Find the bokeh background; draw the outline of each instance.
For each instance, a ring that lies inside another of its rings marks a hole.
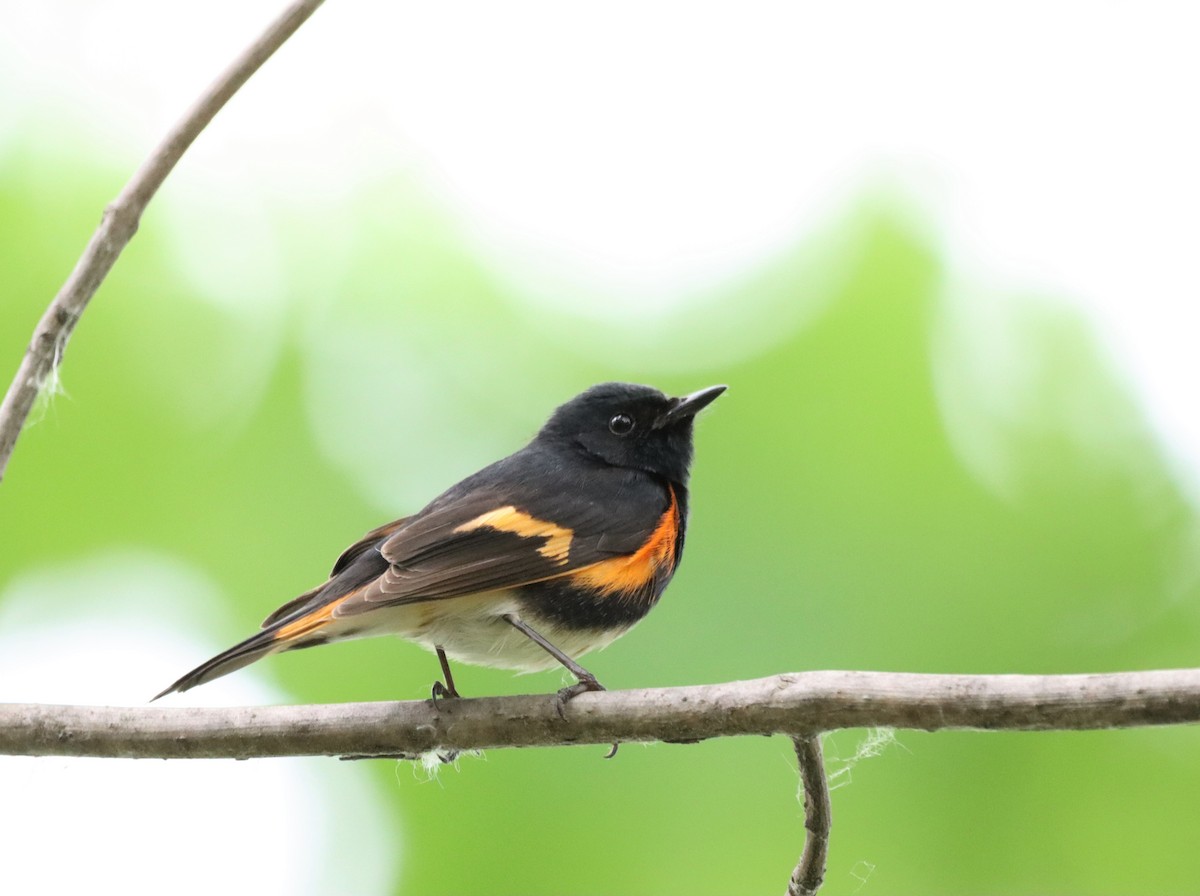
[[[79,326],[54,397],[39,408],[0,486],[0,700],[139,704],[192,665],[250,632],[270,609],[320,580],[343,546],[527,440],[554,405],[596,381],[627,378],[679,392],[723,381],[732,388],[700,421],[688,555],[662,604],[636,631],[587,663],[610,688],[681,685],[825,668],[952,672],[1086,672],[1196,665],[1200,640],[1197,216],[1195,15],[1187,5],[677,4],[329,4],[232,102],[177,169]],[[174,763],[0,759],[0,838],[13,891],[67,891],[119,880],[126,892],[387,893],[778,893],[802,844],[803,818],[788,741],[778,738],[625,748],[609,763],[600,748],[490,752],[433,773],[401,763],[300,760]],[[1071,735],[839,731],[825,741],[837,790],[827,893],[1192,893],[1200,866],[1200,731],[1175,728]],[[104,206],[179,112],[275,11],[277,3],[11,0],[0,13],[0,367],[7,383],[38,317],[77,259]],[[413,645],[377,639],[273,658],[170,704],[411,699],[426,695],[437,663]],[[473,695],[554,690],[564,677],[462,668],[459,685]]]

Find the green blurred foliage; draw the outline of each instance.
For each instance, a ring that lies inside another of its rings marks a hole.
[[[1036,374],[1035,399],[1003,431],[1018,487],[1002,497],[979,481],[955,451],[934,386],[935,333],[947,302],[941,258],[902,213],[885,202],[863,202],[812,244],[704,297],[685,317],[587,323],[571,309],[534,308],[474,259],[452,223],[412,183],[379,183],[346,213],[335,264],[325,267],[325,222],[299,204],[273,210],[288,277],[280,310],[246,315],[206,300],[177,272],[153,211],[83,319],[67,356],[63,388],[24,435],[0,492],[0,589],[24,572],[136,545],[202,568],[229,598],[203,624],[214,643],[242,638],[275,606],[321,579],[340,549],[368,528],[407,512],[471,469],[521,445],[554,404],[594,381],[633,378],[676,391],[727,381],[731,390],[701,421],[687,557],[661,606],[633,633],[588,663],[609,687],[669,686],[822,668],[974,672],[1079,672],[1193,665],[1200,631],[1193,547],[1197,523],[1141,418],[1080,319],[1034,302],[1022,330],[1022,362]],[[789,744],[781,738],[625,748],[609,763],[600,748],[506,751],[465,758],[433,779],[378,761],[377,788],[403,820],[405,865],[396,893],[739,893],[780,891],[802,844],[803,818]],[[1178,730],[1074,734],[898,733],[893,745],[839,777],[827,893],[1189,892],[1200,869],[1191,841],[1200,819],[1200,731]],[[0,171],[0,359],[13,371],[35,321],[68,272],[118,179],[31,148],[7,155]],[[381,639],[272,658],[259,668],[301,702],[422,698],[437,664],[416,647]],[[461,669],[458,682],[468,695],[552,690],[563,677]],[[1080,396],[1124,439],[1117,450],[1088,443],[1060,417],[1062,391]],[[380,490],[332,445],[347,436],[380,459]],[[865,732],[840,731],[826,740],[833,770],[854,753]],[[184,669],[145,668],[147,695]],[[182,623],[166,593],[146,616]],[[753,352],[729,344],[746,333],[760,334]],[[72,613],[74,595],[44,613]],[[219,852],[219,832],[197,852]],[[333,420],[320,406],[351,411]]]

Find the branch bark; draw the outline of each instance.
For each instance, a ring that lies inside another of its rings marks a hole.
[[[584,693],[561,709],[554,694],[439,701],[436,708],[426,701],[222,708],[95,707],[0,703],[0,754],[146,758],[252,758],[306,755],[394,756],[443,751],[624,742],[693,741],[726,736],[787,734],[794,736],[852,727],[900,727],[931,731],[949,728],[995,730],[1080,730],[1200,722],[1200,668],[1089,675],[929,675],[905,673],[827,671],[786,674],[757,680],[677,688]]]
[[[291,5],[220,75],[138,169],[112,203],[105,209],[102,220],[67,280],[38,323],[24,357],[0,407],[0,481],[26,421],[42,389],[53,379],[73,330],[85,308],[136,231],[146,206],[185,152],[223,106],[320,5],[324,0],[299,0]]]

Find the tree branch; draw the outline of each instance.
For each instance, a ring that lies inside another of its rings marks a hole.
[[[806,838],[802,854],[789,882],[786,896],[815,896],[823,883],[832,818],[830,795],[824,765],[819,735],[794,737],[793,744],[797,757],[804,798]]]
[[[1200,722],[1200,668],[1089,675],[943,675],[834,671],[785,674],[757,680],[678,688],[585,693],[562,706],[555,695],[414,701],[297,706],[179,709],[0,704],[0,755],[242,759],[277,756],[336,755],[349,758],[412,757],[431,751],[446,753],[478,749],[649,741],[689,742],[721,736],[787,734],[793,738],[805,799],[806,846],[788,884],[787,896],[815,896],[823,880],[832,817],[819,740],[820,732],[849,727],[900,727],[931,731],[952,728],[995,730],[1086,730]]]
[[[319,7],[324,0],[299,0],[292,4],[220,75],[138,169],[113,202],[105,210],[101,222],[74,269],[36,327],[21,364],[0,406],[0,477],[1,481],[20,433],[37,398],[46,384],[52,381],[74,328],[89,302],[136,231],[146,206],[190,145],[226,103],[262,65]]]
[[[923,729],[1076,730],[1200,722],[1200,668],[1091,675],[1036,676],[1008,675],[985,676],[836,671],[796,673],[749,681],[677,688],[588,693],[568,702],[561,713],[554,694],[439,701],[436,708],[426,701],[228,708],[90,707],[0,703],[0,755],[57,755],[142,758],[251,758],[305,755],[395,756],[431,751],[656,741],[692,741],[724,736],[814,733],[843,728],[876,726]]]

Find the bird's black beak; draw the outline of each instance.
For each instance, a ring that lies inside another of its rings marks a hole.
[[[682,397],[673,399],[669,408],[663,413],[658,416],[652,425],[652,429],[659,429],[693,416],[717,398],[727,389],[727,385],[717,385],[703,389]]]

